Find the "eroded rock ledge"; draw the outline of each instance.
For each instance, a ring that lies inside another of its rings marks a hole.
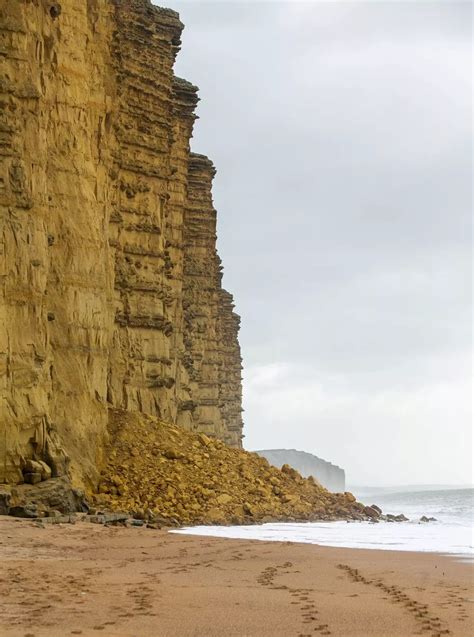
[[[147,0],[16,0],[0,0],[0,49],[2,60],[0,83],[0,273],[3,280],[0,295],[0,384],[1,390],[0,482],[16,483],[37,472],[27,471],[27,460],[43,461],[50,467],[53,478],[69,473],[75,484],[94,485],[106,456],[108,408],[145,413],[191,431],[202,431],[235,447],[241,447],[241,363],[238,339],[239,319],[234,312],[232,296],[222,289],[220,260],[216,252],[216,214],[212,204],[211,184],[215,169],[207,158],[189,152],[198,96],[196,86],[174,76],[173,69],[183,27],[176,12],[155,7]]]

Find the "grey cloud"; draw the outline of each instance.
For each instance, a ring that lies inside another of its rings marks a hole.
[[[176,71],[202,88],[193,148],[212,157],[217,167],[215,203],[219,213],[219,249],[225,265],[225,284],[234,294],[242,322],[246,432],[249,447],[300,446],[336,461],[342,433],[347,447],[341,460],[354,480],[376,480],[381,471],[388,482],[424,481],[437,481],[434,459],[414,469],[425,432],[433,431],[432,453],[459,459],[444,467],[444,481],[468,481],[472,465],[467,454],[459,452],[459,440],[470,443],[470,422],[468,377],[471,340],[471,197],[472,149],[470,40],[472,6],[463,2],[311,3],[171,3],[186,25]],[[364,440],[379,460],[367,472],[355,458]],[[394,437],[391,446],[396,460],[389,475],[382,459],[389,431]],[[276,367],[287,371],[270,378],[263,392],[257,378]],[[448,410],[452,410],[449,441],[443,438]],[[356,427],[357,437],[352,446],[349,432]],[[298,427],[290,421],[298,413]]]

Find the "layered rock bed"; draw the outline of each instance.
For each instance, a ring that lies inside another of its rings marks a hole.
[[[98,492],[92,496],[93,505],[99,510],[131,513],[134,517],[150,521],[156,520],[174,525],[203,524],[244,524],[274,521],[291,521],[351,519],[356,520],[369,519],[364,506],[349,493],[332,494],[311,478],[303,478],[297,471],[286,465],[280,470],[270,465],[267,460],[255,454],[227,446],[222,441],[188,431],[143,414],[114,410],[110,415],[112,443],[107,453],[108,460],[102,471]]]

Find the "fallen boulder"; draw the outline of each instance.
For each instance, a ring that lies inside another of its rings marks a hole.
[[[367,516],[372,519],[377,519],[380,517],[381,513],[380,509],[378,507],[374,508],[373,506],[367,506],[363,508],[363,513]]]
[[[129,520],[130,516],[126,513],[99,513],[99,514],[87,516],[87,520],[92,523],[99,524],[114,524],[125,523]]]
[[[67,514],[75,512],[87,512],[88,506],[84,492],[78,489],[73,488],[70,479],[66,476],[53,478],[33,484],[25,484],[17,485],[11,488],[11,494],[9,514],[13,516],[12,509],[21,510],[21,507],[26,507],[32,505],[45,512],[50,510],[54,510],[58,511],[62,514]]]
[[[43,514],[38,509],[36,505],[30,503],[23,505],[17,505],[9,508],[9,515],[13,517],[22,518],[34,519],[39,517]]]

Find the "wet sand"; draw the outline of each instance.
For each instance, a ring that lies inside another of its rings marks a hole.
[[[320,635],[375,637],[421,635],[431,637],[472,635],[473,631],[473,567],[436,554],[329,548],[312,545],[221,539],[171,534],[153,529],[105,527],[88,523],[53,525],[41,529],[29,522],[0,517],[0,636],[5,637],[63,637],[68,635],[134,637],[176,637],[279,636],[298,637]]]

